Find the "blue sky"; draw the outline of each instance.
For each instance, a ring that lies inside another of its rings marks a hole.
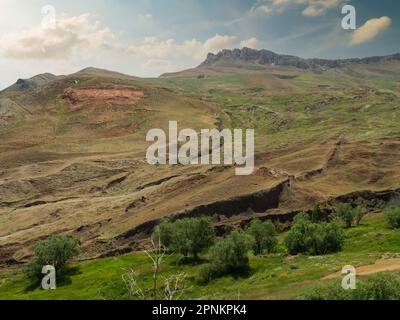
[[[0,89],[10,85],[18,78],[27,78],[39,73],[50,72],[57,74],[68,74],[88,66],[95,66],[146,77],[196,66],[205,59],[207,52],[216,52],[222,49],[246,46],[305,57],[337,58],[358,57],[389,54],[399,52],[400,20],[400,2],[396,0],[233,0],[92,0],[85,1],[37,0],[26,1],[18,0],[0,0]],[[354,5],[357,13],[357,30],[342,30],[341,25],[341,8],[346,4]],[[45,5],[51,5],[50,9],[42,11]]]

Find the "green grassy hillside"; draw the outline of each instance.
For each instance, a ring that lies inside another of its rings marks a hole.
[[[199,299],[294,299],[319,283],[322,278],[334,274],[347,264],[357,267],[368,265],[368,274],[384,270],[386,266],[391,271],[400,270],[399,254],[400,250],[400,231],[388,228],[386,221],[381,213],[370,213],[360,227],[347,229],[344,250],[340,253],[314,257],[302,255],[295,257],[288,256],[281,247],[280,253],[258,257],[251,256],[250,264],[251,270],[249,275],[237,277],[227,276],[213,281],[207,285],[198,285],[195,279],[197,273],[201,265],[177,265],[179,257],[175,255],[168,258],[161,269],[160,277],[185,272],[188,277],[186,281],[186,289],[182,298]],[[132,269],[150,285],[151,277],[151,265],[149,259],[143,254],[138,253],[123,256],[73,264],[73,268],[69,281],[61,285],[54,291],[47,291],[29,288],[30,284],[19,269],[6,270],[0,271],[0,299],[128,299],[122,276],[126,270]],[[341,277],[335,280],[322,280],[325,281],[341,281]],[[202,255],[203,260],[207,260],[207,255]],[[373,264],[378,261],[375,271]],[[281,242],[285,234],[280,234]]]

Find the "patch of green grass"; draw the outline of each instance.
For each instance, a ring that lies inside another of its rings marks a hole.
[[[345,246],[342,252],[323,256],[313,257],[305,256],[289,257],[283,252],[276,254],[257,257],[251,256],[250,261],[251,270],[249,275],[240,277],[226,276],[213,281],[206,285],[198,285],[195,280],[198,271],[201,265],[178,265],[179,257],[175,255],[168,258],[162,268],[160,277],[184,272],[188,275],[186,289],[183,298],[196,299],[262,299],[292,299],[320,281],[322,277],[338,271],[345,265],[359,266],[374,263],[380,255],[399,252],[400,248],[400,231],[389,229],[383,214],[371,214],[365,218],[360,227],[345,230],[346,236]],[[133,269],[144,279],[149,287],[151,283],[151,263],[145,255],[139,254],[130,254],[124,256],[84,262],[74,265],[80,270],[71,276],[71,283],[60,287],[53,291],[45,291],[38,289],[31,291],[27,290],[29,282],[19,269],[0,271],[0,299],[127,299],[125,287],[122,276],[126,270]],[[284,234],[279,237],[282,243]]]

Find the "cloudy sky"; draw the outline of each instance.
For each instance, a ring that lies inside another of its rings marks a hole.
[[[65,0],[0,0],[0,89],[7,87],[19,78],[27,78],[40,73],[69,74],[89,66],[99,67],[139,76],[150,77],[195,66],[204,60],[208,52],[216,52],[224,48],[247,47],[268,49],[276,52],[306,57],[337,58],[392,54],[400,51],[400,1],[396,0],[197,0],[91,0],[85,1]],[[357,14],[357,31],[341,29],[342,8],[345,3],[355,6]]]

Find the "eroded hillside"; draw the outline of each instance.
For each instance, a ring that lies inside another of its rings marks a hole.
[[[271,66],[256,70],[222,66],[206,66],[157,79],[142,79],[91,68],[69,76],[40,78],[41,81],[21,81],[0,94],[0,264],[18,263],[29,257],[35,242],[51,234],[68,233],[79,237],[83,243],[81,259],[118,254],[146,245],[146,238],[156,223],[164,218],[203,215],[211,215],[221,231],[243,224],[254,216],[272,218],[284,228],[297,212],[322,203],[326,209],[334,198],[357,192],[357,197],[376,194],[370,205],[379,205],[379,201],[385,201],[384,195],[400,188],[400,144],[399,73],[386,70],[399,70],[399,64],[391,60],[372,64],[346,64],[345,69],[318,72],[283,66]],[[235,176],[235,167],[224,166],[149,166],[145,158],[147,131],[152,128],[167,129],[169,120],[177,120],[180,128],[254,128],[256,132],[256,168],[253,175],[243,177]]]

